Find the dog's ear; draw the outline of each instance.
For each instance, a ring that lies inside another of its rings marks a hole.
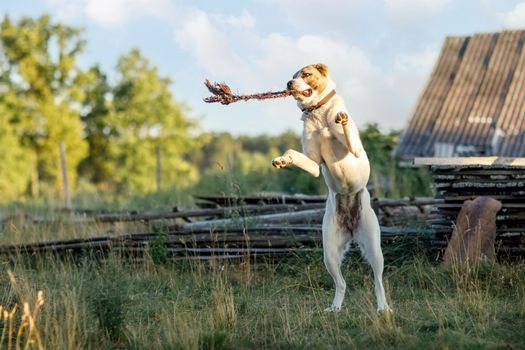
[[[328,74],[328,68],[325,64],[319,63],[320,64],[315,64],[314,66],[323,76],[327,76]]]

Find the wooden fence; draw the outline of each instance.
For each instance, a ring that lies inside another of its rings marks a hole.
[[[316,196],[266,196],[243,197],[210,196],[197,198],[198,209],[140,213],[108,213],[93,215],[69,215],[61,219],[74,223],[111,223],[137,221],[145,223],[147,228],[151,229],[153,221],[162,220],[162,229],[152,232],[134,234],[112,235],[83,239],[78,239],[0,246],[0,256],[16,258],[22,255],[55,254],[81,255],[87,252],[105,255],[112,251],[119,251],[125,256],[141,258],[146,254],[155,254],[160,253],[173,260],[184,259],[213,260],[219,259],[268,258],[276,259],[305,252],[320,251],[321,237],[321,222],[324,211],[324,197]],[[393,199],[377,199],[372,202],[377,209],[382,223],[382,243],[388,244],[402,237],[415,237],[421,239],[429,239],[426,229],[392,224],[403,217],[405,222],[423,222],[429,205],[443,202],[432,198]],[[33,218],[29,220],[35,224],[48,223],[52,221],[48,218]],[[401,213],[400,208],[410,209]]]

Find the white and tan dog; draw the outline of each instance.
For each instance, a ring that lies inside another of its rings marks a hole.
[[[371,206],[369,193],[366,188],[370,173],[370,166],[355,123],[348,115],[344,100],[335,93],[335,85],[329,75],[327,67],[323,64],[313,64],[299,70],[288,83],[287,88],[292,91],[299,107],[303,112],[302,118],[304,125],[302,140],[303,153],[292,150],[286,151],[283,155],[272,160],[273,166],[280,168],[291,166],[300,168],[318,178],[321,170],[329,191],[322,227],[323,237],[324,262],[336,285],[335,295],[332,304],[326,311],[340,311],[346,288],[346,283],[341,273],[341,264],[349,244],[353,240],[358,243],[364,256],[370,264],[373,270],[378,311],[390,311],[382,282],[383,266],[383,258],[380,242],[380,227],[376,216]]]

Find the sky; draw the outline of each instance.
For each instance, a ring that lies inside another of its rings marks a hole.
[[[525,0],[327,0],[321,1],[305,0],[197,1],[175,0],[0,0],[0,14],[14,18],[50,14],[54,20],[83,28],[87,46],[79,62],[85,68],[98,64],[115,80],[115,67],[119,56],[137,47],[165,75],[173,80],[172,90],[176,99],[189,107],[191,117],[199,121],[200,131],[225,131],[235,134],[277,134],[289,130],[301,132],[300,111],[292,98],[264,101],[241,102],[227,106],[203,103],[202,99],[209,94],[202,83],[205,78],[228,83],[237,93],[251,93],[284,89],[287,82],[297,70],[310,63],[327,63],[338,93],[344,98],[352,118],[361,126],[367,123],[378,123],[383,130],[400,129],[405,125],[439,54],[445,36],[462,36],[480,32],[493,32],[508,29],[525,29]]]

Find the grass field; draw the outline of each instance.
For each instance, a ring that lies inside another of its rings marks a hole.
[[[377,316],[370,267],[356,254],[350,254],[344,265],[344,274],[347,281],[347,294],[342,312],[335,314],[322,313],[332,299],[333,283],[325,270],[321,254],[299,255],[279,263],[266,262],[253,266],[249,262],[239,265],[207,265],[196,262],[182,262],[175,264],[155,264],[151,258],[139,263],[114,255],[102,261],[88,255],[73,262],[51,256],[0,262],[1,274],[0,304],[10,310],[17,303],[20,307],[13,317],[11,337],[13,349],[21,320],[23,302],[34,304],[38,289],[43,291],[45,302],[35,320],[30,347],[37,347],[36,333],[48,349],[226,349],[250,348],[287,349],[291,348],[338,349],[362,348],[439,349],[525,348],[525,265],[521,263],[493,263],[445,268],[418,252],[414,254],[399,247],[384,247],[386,259],[385,284],[394,313],[392,318]],[[30,229],[27,225],[4,228],[2,242],[62,238],[71,228],[62,224]],[[9,322],[2,318],[1,324],[4,335],[0,349],[8,346]],[[18,336],[18,344],[23,348],[27,344],[27,329]],[[89,227],[80,227],[73,233],[78,236]],[[10,280],[8,271],[12,272],[16,281]]]
[[[103,262],[95,262],[88,257],[74,264],[51,258],[7,264],[3,263],[2,285],[7,286],[0,293],[0,301],[4,306],[34,300],[37,290],[43,290],[46,301],[37,322],[37,328],[48,349],[99,348],[167,349],[292,348],[476,348],[525,348],[525,265],[488,264],[444,269],[421,258],[410,259],[397,266],[386,266],[386,283],[388,294],[395,312],[391,320],[376,315],[370,269],[357,257],[350,257],[345,265],[348,290],[343,311],[337,314],[326,314],[321,311],[331,302],[333,286],[323,266],[321,256],[298,256],[283,264],[263,264],[254,269],[249,264],[237,266],[219,265],[210,267],[195,262],[176,265],[157,265],[147,261],[138,265],[115,256]],[[5,273],[9,268],[17,278],[16,286],[12,286]]]

